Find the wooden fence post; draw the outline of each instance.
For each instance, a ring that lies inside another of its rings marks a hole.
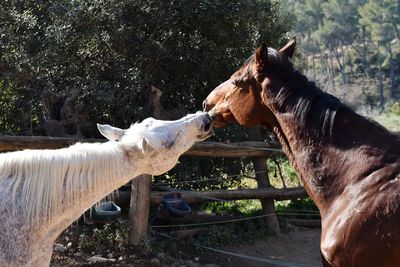
[[[131,185],[132,188],[131,193],[129,213],[129,219],[131,224],[130,239],[130,243],[134,245],[138,245],[142,239],[146,237],[148,228],[149,215],[150,205],[150,193],[151,175],[142,175],[137,177],[132,180]]]
[[[265,221],[270,232],[273,233],[279,233],[280,231],[279,221],[275,210],[274,203],[274,199],[260,199],[263,211],[266,214],[270,216],[265,217]],[[266,163],[266,159],[263,157],[253,157],[252,160],[254,166],[255,176],[258,184],[258,188],[272,188],[269,180],[268,173],[268,168]],[[248,129],[249,138],[253,140],[260,141],[261,139],[260,129],[258,128]]]

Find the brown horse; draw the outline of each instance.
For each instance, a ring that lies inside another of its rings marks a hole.
[[[215,126],[222,126],[229,122],[236,122],[245,126],[264,125],[273,130],[279,139],[285,152],[301,179],[308,193],[320,210],[322,221],[321,249],[323,265],[339,267],[400,267],[400,139],[379,125],[355,113],[333,96],[323,92],[312,82],[295,70],[290,60],[295,48],[295,39],[279,50],[268,48],[263,44],[229,79],[213,90],[204,102],[204,110],[213,112]]]

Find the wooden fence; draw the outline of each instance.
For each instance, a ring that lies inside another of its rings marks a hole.
[[[159,192],[150,190],[151,182],[151,177],[147,175],[142,175],[132,180],[132,189],[130,193],[120,193],[118,197],[130,203],[129,217],[132,224],[132,230],[130,239],[132,243],[137,244],[140,240],[146,236],[147,231],[150,206],[161,203],[164,194],[179,193],[183,199],[189,203],[194,203],[214,198],[227,200],[250,199],[270,200],[271,204],[275,200],[286,200],[306,197],[307,195],[303,187],[278,189],[272,188],[225,190],[199,191],[199,192],[175,190],[173,189],[168,192]],[[202,142],[195,145],[183,155],[188,156],[211,157],[240,157],[265,158],[281,154],[280,144],[261,142],[240,142],[227,144],[214,142]],[[103,142],[106,140],[100,139],[89,139],[81,140],[74,138],[63,138],[35,136],[0,136],[0,152],[12,151],[24,149],[55,149],[65,147],[73,144],[77,142]],[[276,227],[276,225],[269,225],[269,227]],[[273,217],[277,220],[276,213]],[[279,228],[274,230],[279,232]]]

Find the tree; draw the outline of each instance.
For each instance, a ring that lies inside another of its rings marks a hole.
[[[396,37],[399,42],[400,40],[399,30],[400,32],[399,16],[398,12],[394,12],[394,10],[398,10],[400,4],[394,0],[368,0],[364,5],[359,8],[360,18],[360,24],[364,26],[368,30],[370,39],[377,44],[377,49],[376,49],[378,56],[381,60],[378,62],[379,78],[381,81],[383,75],[382,70],[382,65],[385,60],[384,56],[380,54],[380,47],[386,48],[387,59],[389,67],[389,75],[391,83],[391,97],[394,98],[398,97],[396,79],[395,75],[397,67],[394,58],[392,47],[392,42]],[[380,82],[381,108],[384,102],[383,97],[383,87],[382,82]]]
[[[333,53],[341,73],[343,86],[346,87],[349,81],[346,72],[346,66],[347,62],[351,62],[351,59],[346,59],[346,50],[345,47],[353,42],[358,34],[359,30],[358,26],[358,13],[354,12],[363,0],[354,0],[350,1],[346,0],[336,0],[332,1],[327,1],[321,4],[324,15],[323,21],[316,34],[323,44]],[[349,57],[348,53],[347,57]]]
[[[313,76],[314,80],[316,79],[315,58],[315,54],[320,50],[313,35],[313,33],[317,30],[319,26],[322,22],[323,17],[322,8],[322,0],[305,0],[303,1],[289,1],[290,11],[296,14],[296,26],[295,31],[300,34],[304,41],[305,45],[304,49],[306,53],[306,58],[308,62],[308,56],[311,52],[312,56],[312,62]]]

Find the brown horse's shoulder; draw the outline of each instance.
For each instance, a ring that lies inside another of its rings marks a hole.
[[[326,260],[334,266],[361,266],[366,267],[371,266],[395,266],[393,260],[400,261],[400,227],[399,229],[400,221],[400,177],[397,179],[393,179],[384,183],[377,189],[373,189],[369,190],[357,188],[352,189],[348,188],[333,204],[331,208],[323,219],[322,223],[321,246],[321,251]]]

